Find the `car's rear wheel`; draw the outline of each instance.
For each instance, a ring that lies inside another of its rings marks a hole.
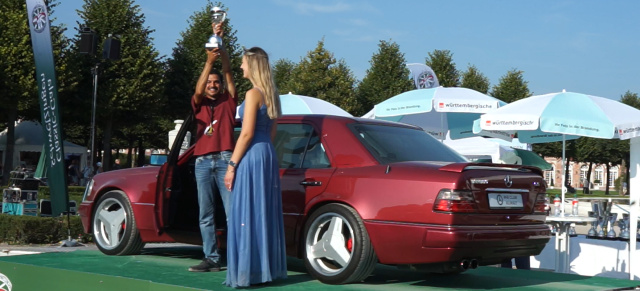
[[[135,222],[135,218],[128,198],[122,191],[110,191],[101,197],[98,202],[92,219],[93,225],[93,237],[97,247],[102,252],[108,255],[128,255],[137,254],[144,246]]]
[[[305,226],[304,237],[304,262],[309,273],[321,282],[329,284],[343,284],[362,281],[373,271],[377,262],[377,257],[361,218],[353,208],[339,204],[328,204],[313,212]]]

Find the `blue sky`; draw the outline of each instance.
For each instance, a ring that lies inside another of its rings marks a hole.
[[[636,16],[640,9],[640,1],[630,0],[597,1],[593,0],[571,1],[536,1],[508,0],[479,1],[465,0],[437,1],[393,1],[331,0],[319,1],[297,0],[275,0],[249,1],[234,0],[222,2],[228,9],[230,23],[237,31],[238,43],[246,47],[261,46],[270,54],[272,60],[284,58],[298,62],[324,38],[326,48],[333,53],[335,58],[344,60],[359,81],[364,76],[372,56],[377,52],[380,39],[396,42],[408,63],[424,63],[428,53],[437,49],[451,51],[458,70],[463,72],[471,63],[488,77],[492,87],[511,69],[522,70],[533,94],[544,94],[566,90],[619,100],[620,96],[628,90],[640,94],[640,17]],[[146,26],[156,30],[152,35],[156,49],[162,54],[169,56],[192,14],[206,5],[206,0],[163,1],[153,0],[136,0],[146,17]],[[69,27],[69,37],[74,33],[79,18],[76,11],[82,8],[83,0],[64,0],[52,16]]]

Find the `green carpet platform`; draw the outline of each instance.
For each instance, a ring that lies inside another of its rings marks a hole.
[[[152,290],[156,291],[181,290],[234,290],[222,285],[227,272],[194,273],[186,271],[189,266],[199,263],[200,247],[171,247],[146,250],[140,255],[119,257],[106,255],[94,250],[76,250],[69,252],[55,252],[27,255],[0,257],[0,272],[10,278],[14,291],[31,290]],[[512,270],[494,267],[482,267],[457,275],[444,275],[426,274],[379,265],[371,276],[364,283],[335,286],[325,285],[314,279],[306,273],[301,260],[290,258],[288,262],[289,270],[289,278],[249,289],[286,290],[369,290],[544,290],[633,290],[640,285],[640,281],[635,281],[598,277],[590,277],[541,271]]]

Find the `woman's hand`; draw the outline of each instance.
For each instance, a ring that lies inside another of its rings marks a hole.
[[[224,180],[225,186],[230,192],[232,189],[233,184],[235,175],[235,171],[233,170],[227,170]]]

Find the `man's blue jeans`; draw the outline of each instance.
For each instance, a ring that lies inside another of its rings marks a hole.
[[[199,211],[199,225],[203,242],[203,250],[205,258],[215,262],[219,262],[220,254],[218,253],[216,233],[215,216],[216,202],[215,195],[220,194],[227,217],[229,216],[230,207],[231,193],[224,185],[224,179],[232,152],[228,151],[222,152],[200,156],[196,159],[195,166],[195,176],[197,184]]]

